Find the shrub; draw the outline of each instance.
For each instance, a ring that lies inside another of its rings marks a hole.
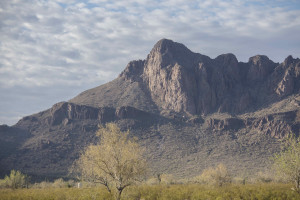
[[[14,189],[28,187],[29,181],[29,177],[27,175],[23,174],[19,171],[13,170],[12,169],[9,176],[5,176],[4,180],[1,180],[1,185],[5,187]]]
[[[69,180],[69,182],[68,180],[66,184],[68,188],[70,188],[74,187],[76,183],[75,182],[74,180]]]
[[[5,188],[6,186],[4,179],[0,179],[0,188]]]
[[[204,170],[200,176],[196,177],[196,182],[201,183],[218,186],[220,187],[224,185],[225,184],[231,183],[232,179],[230,175],[227,170],[226,166],[223,164],[219,164],[215,169],[213,168],[209,168]]]
[[[53,185],[52,183],[53,188],[62,188],[67,187],[67,183],[65,182],[64,181],[62,178],[58,178],[60,179],[56,179],[53,183]]]
[[[44,189],[51,188],[71,188],[75,186],[75,184],[74,180],[65,181],[61,178],[54,180],[54,182],[43,181],[39,183],[34,183],[36,184],[32,185],[32,188]]]
[[[259,171],[261,172],[258,172],[256,175],[256,179],[255,177],[256,182],[268,183],[273,181],[273,175],[269,172],[264,171],[266,172]]]
[[[52,186],[52,184],[51,183],[46,181],[43,181],[39,183],[35,183],[32,187],[33,188],[44,189],[53,187]]]

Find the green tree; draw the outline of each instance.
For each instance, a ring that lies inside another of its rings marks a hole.
[[[29,179],[29,177],[27,175],[23,174],[19,171],[13,170],[12,169],[9,176],[5,176],[4,181],[5,186],[11,188],[15,189],[20,188],[28,187]]]
[[[116,195],[116,199],[121,199],[121,195],[124,189],[142,179],[146,171],[146,163],[143,157],[143,151],[142,149],[135,140],[129,137],[129,131],[123,133],[115,123],[109,123],[104,127],[100,126],[96,134],[99,136],[99,140],[97,144],[88,146],[84,152],[76,163],[81,175],[84,180],[99,183],[105,186],[109,192]]]
[[[300,193],[300,146],[299,137],[298,139],[294,136],[290,136],[285,142],[283,146],[283,150],[279,153],[274,155],[274,167],[278,175],[285,180],[294,182],[294,186],[293,190],[298,191],[296,192]]]

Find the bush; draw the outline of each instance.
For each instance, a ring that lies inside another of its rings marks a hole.
[[[219,164],[215,169],[213,168],[209,168],[204,170],[201,175],[195,178],[195,182],[218,186],[220,187],[224,185],[232,182],[232,179],[230,175],[227,170],[226,166],[223,164]]]
[[[175,182],[175,181],[172,174],[158,174],[157,177],[158,184],[174,184]]]
[[[274,175],[273,175],[269,172],[266,171],[264,172],[261,171],[257,173],[255,179],[256,182],[267,183],[274,181],[273,179]]]
[[[70,180],[66,182],[67,187],[70,188],[75,187],[75,184],[77,186],[74,180]]]
[[[43,181],[39,183],[34,183],[34,186],[33,184],[32,188],[36,188],[41,189],[51,188],[52,183],[51,185],[51,183],[46,181]]]
[[[58,179],[57,179],[53,182],[52,187],[55,188],[68,188],[66,187],[70,188],[75,186],[75,184],[74,180],[65,181],[61,178],[60,178]]]
[[[74,180],[65,181],[61,178],[54,180],[53,184],[52,182],[45,181],[38,183],[34,183],[36,184],[32,185],[32,188],[44,189],[51,188],[71,188],[75,186],[75,184]]]
[[[234,177],[232,180],[232,183],[237,184],[244,185],[249,182],[247,179],[247,177],[239,176],[238,177]]]
[[[64,181],[62,178],[58,178],[60,179],[56,179],[53,183],[53,185],[52,183],[53,188],[63,188],[67,187],[67,183],[65,182]]]
[[[4,179],[0,179],[0,188],[5,188],[6,186]]]
[[[9,176],[4,176],[6,177],[2,180],[0,182],[1,187],[11,188],[14,189],[28,187],[29,181],[29,177],[26,175],[21,173],[20,171],[12,170]]]

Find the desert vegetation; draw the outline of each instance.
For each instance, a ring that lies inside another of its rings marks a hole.
[[[300,195],[296,192],[291,190],[292,184],[274,183],[259,183],[242,185],[244,184],[229,184],[225,186],[218,187],[202,184],[193,184],[162,184],[158,185],[156,184],[152,185],[142,184],[127,187],[122,194],[122,199],[134,199],[156,200],[161,199],[165,200],[169,199],[180,200],[187,199],[191,200],[212,199],[277,199],[296,200],[300,198]],[[0,199],[12,200],[12,199],[16,200],[20,199],[25,200],[48,200],[53,199],[66,200],[70,199],[87,200],[112,200],[116,198],[110,194],[104,186],[95,185],[91,185],[87,183],[83,183],[83,188],[78,188],[74,187],[70,188],[65,183],[65,187],[61,188],[56,187],[53,183],[48,182],[47,187],[44,183],[37,188],[38,184],[28,189],[16,189],[14,190],[6,188],[0,190]]]
[[[274,166],[275,170],[280,178],[287,182],[293,182],[295,187],[291,188],[300,194],[300,146],[299,137],[298,139],[293,135],[292,135],[288,137],[288,138],[285,142],[283,147],[283,151],[278,154],[277,153],[274,157]]]
[[[129,131],[123,133],[115,123],[109,123],[104,127],[101,126],[97,132],[97,136],[99,136],[99,142],[95,145],[90,145],[75,163],[74,168],[79,170],[80,179],[101,184],[106,187],[108,192],[115,196],[117,200],[119,200],[124,189],[129,186],[134,184],[137,181],[141,181],[146,171],[146,165],[143,156],[143,152],[141,148],[134,139],[129,138]]]
[[[197,176],[183,179],[178,179],[171,174],[165,174],[161,173],[151,174],[147,168],[147,164],[143,156],[143,150],[138,144],[135,138],[131,137],[129,131],[123,132],[115,123],[109,123],[104,126],[100,126],[96,134],[99,140],[87,147],[70,169],[70,175],[67,179],[59,178],[53,181],[44,181],[36,183],[30,183],[30,177],[20,171],[12,170],[11,173],[0,180],[0,199],[46,199],[105,199],[109,200],[118,199],[142,199],[146,200],[159,199],[272,199],[300,199],[300,145],[299,140],[294,136],[288,137],[283,143],[283,148],[281,152],[270,158],[273,162],[273,166],[262,172],[259,172],[254,175],[239,175],[230,173],[226,166],[221,163],[216,166],[212,166],[205,169]]]
[[[6,176],[5,177],[4,179],[0,180],[0,188],[11,188],[11,189],[26,188],[24,187],[28,188],[30,177],[26,175],[21,173],[20,171],[12,170],[11,170],[10,174]]]

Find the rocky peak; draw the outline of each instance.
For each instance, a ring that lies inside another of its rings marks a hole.
[[[161,54],[164,54],[169,52],[173,53],[177,51],[180,52],[192,53],[186,46],[180,43],[178,43],[168,39],[161,39],[156,43],[150,53],[151,54],[155,52],[157,52]]]
[[[163,40],[158,41],[153,48],[148,56],[147,61],[149,66],[153,67],[154,71],[156,69],[155,67],[163,68],[169,66],[174,66],[176,62],[177,63],[182,66],[188,67],[191,66],[192,62],[191,62],[195,56],[195,53],[194,53],[188,49],[185,45],[166,39],[161,39]]]
[[[169,50],[170,48],[171,50],[173,45],[174,47],[175,43],[176,42],[171,41],[173,40],[165,39],[166,38],[159,40],[154,46],[151,51],[150,54],[156,52],[160,52],[162,54]]]
[[[249,63],[253,65],[256,65],[261,66],[269,63],[270,62],[274,63],[266,56],[264,55],[257,55],[249,58]]]
[[[217,56],[215,60],[223,65],[227,65],[228,66],[233,65],[237,65],[238,63],[238,61],[235,55],[231,53],[227,53],[229,54],[224,54],[218,56],[218,58]]]
[[[167,39],[159,40],[148,56],[145,64],[143,76],[144,83],[146,84],[150,91],[151,96],[154,102],[160,107],[165,110],[173,110],[177,112],[187,111],[190,112],[195,112],[195,107],[193,97],[196,82],[194,76],[195,66],[198,65],[196,61],[200,54],[195,54],[182,44],[177,43]]]
[[[142,79],[148,89],[153,101],[163,110],[171,110],[191,114],[201,114],[210,113],[216,111],[233,113],[238,112],[242,112],[250,106],[251,102],[255,101],[258,97],[267,93],[269,91],[265,91],[260,95],[256,94],[249,91],[244,88],[256,88],[261,91],[265,89],[267,82],[271,85],[278,84],[282,77],[277,79],[269,78],[278,65],[272,61],[266,56],[262,55],[257,55],[250,58],[248,63],[239,63],[235,55],[230,53],[221,55],[213,59],[193,52],[183,45],[166,39],[162,39],[156,43],[144,64]],[[280,84],[286,86],[281,88],[275,93],[280,93],[280,97],[293,93],[293,82],[289,81],[291,78],[287,77],[284,83],[288,82],[290,84]],[[287,87],[292,89],[285,89]]]
[[[284,60],[283,64],[286,66],[288,66],[292,63],[293,63],[294,60],[292,56],[290,55]]]
[[[275,74],[277,79],[280,80],[275,91],[278,96],[283,97],[287,96],[293,93],[297,93],[299,91],[300,83],[299,76],[300,78],[300,61],[299,59],[295,59],[291,56],[288,56],[282,64],[277,67],[277,70]]]
[[[257,81],[264,81],[268,75],[270,75],[275,68],[275,63],[268,58],[267,56],[261,55],[257,55],[250,58],[248,63],[249,65],[249,69],[248,73],[247,78],[250,82]]]
[[[144,66],[145,60],[137,60],[129,62],[125,69],[119,76],[119,77],[123,77],[127,80],[135,81],[139,81],[144,70]]]
[[[219,69],[215,69],[222,72],[222,77],[219,77],[219,79],[228,79],[223,81],[228,82],[235,82],[239,81],[241,77],[240,74],[240,68],[238,65],[238,61],[235,55],[230,53],[226,54],[223,54],[217,57],[215,60],[217,64],[217,65],[215,68],[217,67]]]

